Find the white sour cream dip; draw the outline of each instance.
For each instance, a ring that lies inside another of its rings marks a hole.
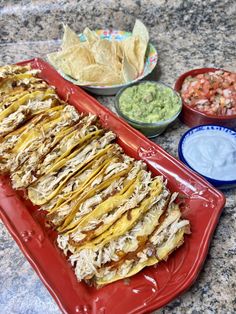
[[[193,133],[191,136],[186,137],[183,143],[182,150],[183,155],[188,164],[194,169],[201,174],[210,178],[219,180],[226,181],[236,180],[236,137],[226,132],[223,132],[219,130],[206,130]]]

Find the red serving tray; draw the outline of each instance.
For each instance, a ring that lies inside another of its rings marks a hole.
[[[137,159],[143,159],[148,164],[149,168],[155,175],[162,174],[168,179],[168,185],[171,190],[180,192],[184,202],[182,208],[184,217],[190,220],[192,234],[185,236],[185,244],[172,254],[166,262],[162,262],[156,267],[148,267],[128,280],[121,280],[97,290],[77,281],[72,268],[61,251],[57,247],[55,240],[55,233],[44,225],[44,215],[18,192],[12,189],[8,177],[0,177],[0,197],[1,217],[4,223],[24,254],[64,313],[77,313],[82,314],[97,313],[101,314],[140,313],[147,312],[163,306],[188,289],[198,276],[207,254],[210,241],[225,203],[225,199],[222,193],[214,188],[202,178],[189,169],[182,163],[167,153],[159,146],[149,140],[118,117],[81,89],[61,77],[51,66],[41,59],[34,59],[19,63],[23,65],[31,63],[33,67],[41,70],[40,76],[51,85],[55,86],[59,96],[81,111],[94,113],[99,116],[104,127],[112,129],[118,136],[118,142],[127,154]]]

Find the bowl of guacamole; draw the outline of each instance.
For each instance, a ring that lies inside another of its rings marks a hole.
[[[144,81],[137,83],[123,89],[117,94],[115,104],[118,115],[127,121],[131,125],[142,132],[146,137],[152,138],[160,134],[177,118],[181,111],[182,107],[182,101],[180,95],[171,88],[163,83],[151,81]]]

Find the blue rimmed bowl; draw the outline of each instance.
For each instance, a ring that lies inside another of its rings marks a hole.
[[[225,127],[214,125],[202,125],[190,129],[183,135],[179,143],[178,149],[179,159],[190,168],[201,175],[214,186],[223,189],[236,187],[236,132],[232,129]]]

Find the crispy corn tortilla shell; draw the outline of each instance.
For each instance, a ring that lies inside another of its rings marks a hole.
[[[42,131],[46,133],[46,136],[41,139],[43,140],[39,142],[37,146],[34,144],[35,150],[24,162],[19,163],[19,157],[18,160],[18,166],[16,170],[11,174],[11,178],[12,182],[14,188],[18,189],[27,187],[38,179],[43,173],[42,166],[41,166],[45,156],[63,139],[65,138],[66,134],[70,132],[73,128],[69,127],[63,127],[50,142],[50,137],[53,136],[53,124],[49,124],[52,126],[47,131],[43,130],[45,125],[40,129],[38,131],[35,135],[36,142],[42,135]],[[23,150],[28,154],[30,148],[29,145],[33,142],[29,140],[29,144]],[[20,155],[22,153],[22,149],[18,149]],[[40,167],[40,173],[37,172]],[[25,178],[25,174],[29,174],[26,176]],[[56,126],[57,121],[54,126]]]
[[[12,113],[18,110],[19,107],[32,100],[39,100],[39,101],[48,99],[50,97],[55,95],[55,93],[53,89],[49,89],[45,92],[46,91],[35,91],[29,94],[25,94],[21,97],[12,103],[10,106],[0,113],[0,122],[1,122]]]
[[[77,123],[71,127],[65,129],[64,137],[61,142],[57,144],[49,154],[49,155],[54,155],[53,159],[50,158],[50,162],[48,162],[46,158],[41,165],[40,174],[47,174],[51,172],[56,170],[55,167],[58,169],[63,165],[64,165],[65,157],[69,155],[68,160],[77,154],[83,148],[88,144],[91,138],[93,136],[92,140],[97,138],[104,133],[104,130],[99,129],[98,127],[96,131],[87,132],[89,131],[89,129],[84,133],[85,127],[89,128],[93,122],[97,123],[93,120],[87,121],[87,125],[84,125],[84,121],[86,118],[82,119]],[[74,149],[74,154],[69,153]],[[92,134],[92,136],[88,133]]]
[[[29,197],[32,201],[33,202],[38,205],[42,205],[48,202],[60,192],[63,187],[64,184],[78,171],[86,165],[89,161],[93,159],[97,155],[90,157],[90,159],[85,161],[72,170],[71,171],[67,176],[62,179],[62,180],[57,186],[50,194],[45,196],[45,195],[40,198],[38,191],[34,186],[40,183],[41,177],[32,185],[29,187],[28,191],[28,195]],[[57,172],[61,171],[59,170],[65,166],[66,166],[67,159],[62,159],[64,160],[60,160],[57,164],[56,163],[57,169],[51,173],[51,168],[49,172],[44,170],[45,177],[50,176],[54,176]],[[85,143],[77,150],[72,154],[72,158],[73,157],[84,148],[87,144]],[[42,177],[43,181],[44,177]]]
[[[124,194],[118,194],[108,199],[96,206],[94,210],[83,218],[81,220],[73,231],[74,232],[79,229],[82,229],[88,225],[90,221],[92,221],[100,219],[103,215],[108,214],[114,210],[115,210],[120,206],[124,205],[125,200],[132,196],[133,193],[136,186],[141,185],[142,176],[141,178],[142,172],[142,170],[138,175],[135,182],[129,188]],[[90,232],[87,240],[91,240],[91,238],[98,236],[107,230],[115,221],[111,220],[109,223],[103,224],[102,225],[98,227],[94,227],[94,231]],[[132,165],[130,165],[127,170],[129,171],[131,169]],[[120,218],[120,216],[119,216],[115,218],[116,220]],[[86,241],[86,237],[83,241],[83,242]],[[120,227],[122,226],[120,223]],[[76,243],[75,244],[77,247]]]
[[[1,91],[0,92],[1,94],[10,92],[13,89],[14,91],[14,87],[13,87],[12,86],[13,82],[16,83],[22,81],[26,82],[27,81],[37,81],[38,79],[34,77],[31,73],[18,73],[20,74],[15,74],[11,76],[9,76],[1,80],[0,81],[0,87]],[[17,84],[14,85],[16,85],[15,87],[17,87]]]
[[[44,123],[45,119],[45,114],[39,114],[31,119],[31,120],[27,121],[23,126],[8,134],[3,138],[0,138],[1,148],[1,155],[0,153],[1,163],[0,161],[1,172],[11,171],[11,168],[9,168],[9,158],[15,158],[13,151],[13,150],[16,144],[17,146],[18,141],[22,142],[22,138],[26,138],[28,133],[34,128],[38,126],[40,123]]]
[[[107,152],[96,159],[90,162],[76,174],[75,178],[79,176],[85,171],[90,168],[92,171],[88,176],[85,181],[74,190],[70,192],[63,195],[51,209],[48,214],[50,214],[58,210],[58,209],[61,204],[65,205],[72,202],[75,199],[83,192],[105,171],[111,162],[115,162],[119,159],[117,150],[113,148],[112,147],[111,151],[107,151]]]
[[[164,193],[163,196],[162,201],[157,201],[157,206],[155,203],[151,206],[146,214],[130,229],[124,234],[114,240],[110,239],[107,244],[101,243],[94,247],[86,247],[83,251],[78,250],[75,255],[77,254],[77,264],[76,269],[80,264],[82,270],[87,266],[83,265],[84,261],[88,262],[88,267],[90,270],[82,276],[78,273],[79,278],[84,279],[92,278],[94,275],[98,275],[100,269],[100,277],[103,277],[102,271],[107,272],[107,270],[115,270],[122,266],[126,260],[135,260],[138,253],[144,250],[148,246],[148,242],[153,233],[160,229],[161,232],[162,228],[166,228],[178,218],[179,218],[179,210],[173,210],[173,206],[169,203],[170,197],[169,193]],[[163,224],[163,219],[170,210],[171,212],[171,219],[168,220],[168,224]],[[74,253],[73,244],[69,242],[69,250]],[[101,261],[97,264],[97,258]],[[146,220],[146,215],[149,216]],[[72,261],[75,260],[72,256]]]
[[[24,90],[20,91],[22,92],[17,91],[19,92],[14,92],[4,99],[0,104],[0,110],[3,111],[2,107],[3,108],[6,109],[8,107],[14,102],[18,100],[22,97],[26,95],[27,93],[28,95],[28,92]]]
[[[151,187],[150,196],[146,197],[141,203],[130,211],[130,213],[124,213],[116,222],[112,222],[112,226],[103,226],[106,227],[99,230],[95,230],[91,237],[82,243],[78,246],[78,250],[81,250],[85,248],[95,248],[97,245],[102,246],[106,245],[109,242],[117,238],[132,228],[137,221],[146,213],[157,196],[162,192],[163,186],[158,179],[151,182]],[[90,218],[93,219],[93,217]]]
[[[62,196],[60,193],[60,198],[59,198],[54,206],[49,210],[49,214],[50,214],[56,211],[63,202],[63,206],[71,202],[76,198],[100,175],[100,170],[101,172],[103,168],[106,169],[109,164],[113,161],[117,159],[118,154],[118,150],[113,146],[110,151],[107,151],[107,152],[96,159],[90,162],[76,174],[75,179],[76,181],[76,177],[79,177],[82,173],[88,169],[90,169],[93,171],[87,176],[85,181],[81,184],[74,190],[64,194],[62,189]]]
[[[119,206],[122,202],[130,196],[131,196],[134,191],[135,187],[135,183],[139,180],[135,181],[134,179],[126,183],[121,191],[117,193],[113,196],[99,204],[92,212],[88,214],[84,217],[78,222],[76,224],[73,228],[69,230],[66,234],[69,234],[76,231],[76,229],[81,228],[86,225],[86,223],[92,219],[95,219]],[[120,172],[114,176],[115,178],[116,179],[127,174],[130,170],[131,168],[131,164],[128,168]],[[111,183],[113,178],[111,177],[104,184],[109,186]],[[107,224],[107,228],[109,227]]]
[[[88,163],[92,160],[99,157],[103,154],[108,150],[110,149],[111,145],[112,144],[108,144],[105,148],[101,150],[96,154],[91,157],[87,160],[82,163],[70,174],[65,178],[51,194],[45,197],[40,198],[38,194],[38,192],[36,188],[35,190],[35,185],[37,185],[37,182],[28,188],[28,196],[31,201],[35,204],[38,205],[42,205],[48,202],[49,201],[60,192],[63,187],[63,186],[68,180]]]
[[[44,173],[47,174],[54,173],[58,172],[61,168],[65,166],[67,162],[68,162],[74,157],[78,154],[89,144],[91,140],[98,139],[100,138],[100,134],[98,132],[97,134],[93,136],[93,138],[92,139],[90,135],[86,136],[86,139],[82,140],[80,146],[76,147],[75,148],[69,155],[64,158],[61,158],[61,156],[57,159],[56,160],[52,165],[50,164],[45,166]],[[70,151],[70,148],[67,150]]]
[[[31,68],[30,64],[25,65],[25,66],[16,65],[12,64],[14,65],[9,65],[1,66],[0,69],[0,79],[7,77],[9,77],[16,74],[23,73],[24,73],[31,70]]]
[[[92,139],[96,139],[97,138],[104,133],[104,130],[98,130],[93,132],[92,132],[74,142],[66,151],[62,151],[60,155],[55,162],[55,164],[50,167],[47,172],[48,173],[53,172],[58,170],[60,166],[67,161],[65,158],[70,155],[70,154],[74,149],[79,147],[79,150],[81,150],[81,147],[84,147],[84,143],[86,143]],[[74,154],[72,154],[71,156],[73,159]],[[71,134],[69,134],[68,137],[71,137]],[[78,150],[76,150],[76,153],[78,153]]]
[[[15,189],[16,188],[24,187],[33,182],[21,181],[26,179],[25,175],[29,176],[30,172],[33,171],[33,176],[31,177],[34,182],[37,178],[37,167],[40,167],[42,155],[41,149],[43,149],[45,155],[47,153],[43,147],[45,142],[47,143],[48,149],[62,138],[64,132],[58,132],[52,141],[49,142],[50,133],[54,131],[54,125],[56,129],[58,123],[63,119],[61,113],[51,111],[51,114],[42,114],[38,115],[28,124],[26,123],[22,128],[18,129],[18,132],[12,132],[9,136],[5,137],[5,143],[3,140],[1,152],[4,156],[8,155],[9,160],[5,165],[5,171],[14,171],[11,175],[12,183]],[[40,152],[35,156],[35,151],[29,156],[32,146],[37,150]],[[39,159],[38,163],[35,161],[35,157]],[[32,163],[32,157],[34,161]]]
[[[15,189],[26,187],[39,178],[37,169],[42,166],[41,165],[45,155],[52,149],[54,145],[61,140],[70,129],[70,124],[75,121],[66,120],[68,124],[65,124],[64,116],[59,112],[55,111],[53,115],[42,114],[40,120],[35,122],[32,126],[28,127],[28,131],[24,130],[22,134],[15,139],[12,147],[7,142],[5,146],[11,148],[8,152],[12,155],[6,166],[9,170],[13,171],[11,178],[13,186]],[[13,136],[17,137],[17,133]],[[61,124],[60,128],[57,126]]]
[[[64,107],[62,106],[58,106],[51,109],[47,110],[46,110],[44,115],[43,116],[42,114],[40,119],[33,129],[26,133],[26,132],[18,139],[17,143],[14,147],[12,151],[15,153],[24,149],[28,144],[28,142],[32,142],[33,138],[35,138],[43,132],[47,132],[49,130],[57,123],[62,119],[61,114],[61,112]],[[15,134],[17,133],[16,131]]]
[[[79,197],[77,202],[75,206],[72,208],[71,212],[67,217],[64,222],[62,226],[58,228],[59,233],[60,232],[69,232],[75,228],[78,224],[80,220],[78,221],[73,221],[74,218],[78,210],[80,204],[81,204],[87,199],[92,197],[96,194],[110,186],[110,185],[118,179],[128,174],[130,167],[128,167],[128,168],[117,173],[108,179],[108,180],[104,181],[98,185],[88,191],[87,191]],[[134,179],[129,181],[121,191],[126,192],[127,188],[129,188],[132,183],[133,185],[135,180]],[[119,192],[116,194],[114,194],[119,196],[121,192]],[[118,202],[120,201],[120,197],[117,201]],[[111,207],[115,205],[112,203]]]
[[[60,209],[60,205],[63,204],[63,206],[69,203],[70,203],[75,199],[89,187],[94,180],[99,176],[100,176],[103,171],[109,163],[110,159],[108,161],[103,158],[106,156],[101,156],[100,159],[102,162],[88,177],[81,185],[79,185],[77,189],[72,192],[69,193],[64,195],[63,199],[59,199],[55,206],[49,211],[48,215],[50,218],[50,215],[54,213]],[[88,169],[92,167],[96,160],[93,160],[89,163],[76,174],[76,176],[78,176]]]
[[[12,98],[16,96],[17,97],[19,97],[20,94],[24,92],[27,93],[27,91],[25,91],[25,90],[22,86],[18,86],[20,87],[13,89],[7,93],[6,94],[4,93],[1,95],[0,93],[0,107],[5,103],[12,99]]]
[[[164,203],[162,207],[157,210],[156,217],[151,222],[144,224],[142,231],[140,231],[138,237],[136,234],[138,241],[138,243],[136,248],[134,248],[132,243],[129,242],[124,245],[120,253],[119,254],[119,259],[115,261],[114,260],[107,263],[107,267],[117,268],[124,263],[125,260],[130,259],[130,256],[135,256],[142,250],[143,250],[148,242],[148,240],[151,236],[154,233],[158,230],[162,230],[165,228],[178,218],[180,217],[180,213],[179,210],[174,211],[173,210],[169,216],[167,216],[167,215],[169,208],[167,208],[168,206],[168,198]],[[166,224],[164,218],[168,217],[168,224]],[[100,246],[101,244],[97,245]],[[163,222],[164,219],[164,224]],[[106,266],[105,264],[104,267]]]
[[[8,139],[12,137],[12,136],[16,136],[19,135],[19,137],[18,141],[25,132],[30,130],[45,119],[46,117],[45,113],[41,113],[41,114],[34,116],[23,125],[19,128],[18,128],[5,136],[3,141]],[[55,109],[56,107],[52,108]]]
[[[68,217],[73,214],[73,210],[74,210],[78,203],[82,204],[88,200],[92,194],[89,191],[89,189],[94,189],[92,188],[92,184],[96,179],[97,177],[101,176],[101,173],[105,172],[107,165],[108,164],[102,164],[99,168],[98,170],[93,172],[94,178],[90,175],[85,182],[80,185],[79,186],[75,194],[70,200],[66,200],[66,202],[62,204],[64,205],[62,206],[69,205],[70,207],[70,211],[63,217],[60,212],[60,207],[54,208],[47,216],[49,221],[52,221],[56,228],[60,229],[67,217]],[[97,187],[100,188],[101,184]],[[95,194],[96,192],[96,186],[95,188]],[[69,203],[72,202],[71,204]]]

